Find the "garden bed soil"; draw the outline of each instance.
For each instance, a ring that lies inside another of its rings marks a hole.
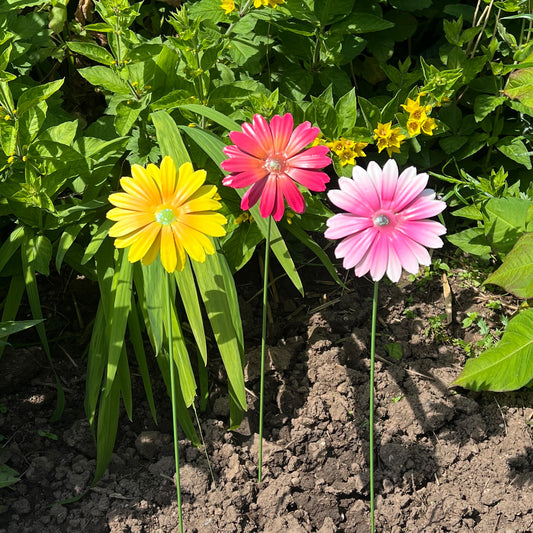
[[[260,297],[247,301],[259,288],[253,284],[239,286],[247,343],[246,370],[249,410],[238,431],[228,432],[228,405],[223,375],[211,364],[212,389],[208,409],[199,415],[214,480],[203,451],[194,448],[182,435],[180,449],[184,528],[186,533],[300,533],[369,532],[369,429],[368,416],[370,328],[372,283],[349,275],[347,290],[332,284],[318,266],[305,272],[307,297],[302,298],[283,280],[276,282],[277,294],[270,294],[273,321],[269,324],[269,354],[265,390],[265,431],[263,481],[257,484],[258,412],[258,367],[261,317]],[[501,299],[477,288],[467,273],[456,267],[447,276],[453,295],[452,317],[440,273],[395,285],[381,282],[376,367],[376,523],[378,532],[524,533],[533,531],[533,390],[524,390],[504,394],[472,392],[448,387],[465,363],[465,352],[453,338],[474,342],[481,338],[475,328],[463,329],[460,324],[467,312],[477,312],[491,324],[498,314],[486,306],[488,299]],[[97,290],[86,280],[74,280],[49,288],[50,301],[44,306],[56,338],[52,343],[56,367],[66,390],[67,407],[60,422],[49,423],[55,402],[54,378],[39,346],[12,346],[0,362],[0,424],[3,450],[0,459],[20,473],[21,481],[0,491],[0,533],[85,532],[169,533],[178,531],[170,406],[155,369],[152,373],[157,398],[159,425],[153,423],[138,374],[133,370],[135,409],[133,423],[122,417],[116,447],[108,471],[96,485],[90,486],[95,468],[95,447],[83,410],[86,347],[95,306],[90,296]],[[385,345],[401,346],[402,358],[390,358]],[[516,302],[503,298],[503,312],[510,314]],[[448,313],[453,323],[444,326],[436,317]],[[83,492],[85,497],[71,504],[63,502]]]

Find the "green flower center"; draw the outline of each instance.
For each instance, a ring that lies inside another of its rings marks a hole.
[[[379,214],[381,215],[377,215],[374,219],[374,224],[377,226],[385,226],[389,225],[390,221],[388,217],[383,214]]]
[[[167,226],[173,223],[176,219],[174,211],[170,208],[164,208],[156,213],[155,217],[158,223],[164,226]]]

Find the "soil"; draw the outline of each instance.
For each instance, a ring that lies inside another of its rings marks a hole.
[[[238,431],[228,432],[228,402],[216,355],[210,366],[213,386],[207,410],[199,415],[207,449],[196,449],[182,436],[179,440],[184,524],[186,533],[241,533],[369,532],[369,359],[372,282],[347,276],[347,289],[333,284],[323,270],[315,266],[304,271],[306,296],[301,298],[284,279],[278,280],[270,297],[273,321],[269,325],[269,358],[266,378],[263,482],[257,483],[260,298],[249,299],[258,291],[257,284],[241,282],[242,310],[246,333],[248,412]],[[460,339],[472,346],[483,338],[476,326],[464,329],[460,321],[474,311],[495,330],[501,314],[511,315],[518,302],[481,289],[470,271],[455,267],[447,274],[454,301],[444,297],[448,283],[435,272],[398,285],[381,282],[375,382],[376,529],[380,532],[524,533],[533,531],[533,390],[526,389],[510,393],[478,393],[449,387],[467,359]],[[95,467],[95,445],[83,411],[85,351],[95,306],[95,287],[84,279],[58,280],[56,286],[48,279],[40,283],[45,307],[55,364],[66,391],[67,406],[60,422],[49,423],[55,404],[54,377],[37,341],[32,345],[13,344],[0,362],[0,460],[20,473],[20,482],[0,490],[0,533],[84,532],[177,533],[178,528],[170,406],[155,369],[152,375],[157,397],[159,424],[154,423],[132,362],[135,399],[133,422],[122,416],[116,448],[107,472],[97,484],[91,485]],[[494,311],[487,302],[502,301],[502,310]],[[64,501],[85,494],[72,504]],[[208,454],[213,478],[204,453]]]

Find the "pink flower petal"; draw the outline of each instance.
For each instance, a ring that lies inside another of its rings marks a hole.
[[[380,187],[377,187],[380,192],[381,198],[381,207],[384,209],[389,209],[395,197],[398,181],[398,168],[395,160],[391,159],[386,162],[383,168],[383,171],[380,170],[381,175],[381,179],[375,183],[380,183]],[[375,166],[370,163],[368,169],[370,175],[370,165]],[[374,167],[371,172],[375,172]],[[379,168],[379,165],[375,164]]]
[[[330,218],[326,222],[328,229],[325,231],[324,236],[329,239],[334,239],[343,238],[350,235],[353,235],[368,228],[374,226],[371,220],[367,218],[354,215],[350,213],[339,213]]]
[[[314,170],[295,168],[291,168],[285,172],[290,178],[312,191],[324,191],[326,187],[324,185],[330,181],[329,176],[325,173],[320,171]]]
[[[392,243],[389,243],[389,253],[387,269],[386,273],[390,280],[395,283],[399,281],[402,271],[402,264],[400,258],[397,253],[395,248],[393,247]]]
[[[416,199],[400,212],[403,217],[410,220],[418,220],[432,217],[442,212],[446,207],[446,203],[435,199],[435,193],[430,190],[425,190],[423,195]]]
[[[391,204],[391,209],[393,209],[397,212],[399,212],[421,194],[424,190],[427,184],[429,177],[426,173],[416,174],[416,169],[413,167],[409,167],[400,174],[398,181],[396,196],[394,200]]]
[[[443,246],[443,240],[438,236],[446,233],[446,228],[441,224],[432,220],[413,221],[407,220],[397,226],[397,229],[414,241],[424,246],[432,248],[439,248]]]
[[[281,190],[279,183],[276,183],[276,200],[272,215],[275,221],[279,221],[283,217],[285,210],[285,206],[284,197]]]
[[[263,160],[244,154],[240,156],[235,156],[225,160],[220,164],[224,171],[232,172],[253,171],[262,172],[265,170],[264,167],[265,162]]]
[[[267,178],[266,183],[263,190],[260,201],[260,213],[263,218],[268,218],[274,211],[277,206],[277,197],[278,189],[276,180],[272,178]],[[277,211],[273,214],[276,215]]]
[[[229,135],[230,139],[239,150],[250,155],[264,160],[267,157],[267,153],[264,147],[258,141],[254,134],[232,131]],[[227,155],[231,155],[226,150],[228,147],[223,151]]]
[[[305,209],[305,202],[303,196],[298,188],[294,182],[288,177],[282,175],[278,177],[278,195],[280,190],[282,191],[282,196],[286,199],[289,206],[294,212],[298,213],[302,213]]]
[[[315,140],[319,132],[319,128],[311,127],[310,123],[307,121],[296,127],[292,134],[289,142],[285,148],[285,153],[288,158],[293,156],[307,146],[313,141]]]
[[[276,115],[271,119],[270,127],[272,133],[274,153],[284,152],[290,140],[293,128],[293,117],[289,112],[282,116]]]
[[[359,263],[366,253],[372,246],[374,241],[377,236],[378,232],[375,228],[370,228],[355,235],[348,237],[340,242],[335,251],[335,256],[338,258],[344,257],[343,266],[348,269],[353,267]]]
[[[400,232],[394,232],[391,236],[391,250],[392,248],[399,259],[403,268],[408,272],[415,275],[419,269],[419,262],[411,243],[416,244]],[[391,281],[395,281],[391,277]]]
[[[375,281],[381,280],[387,270],[389,257],[389,241],[387,235],[383,232],[378,232],[369,254],[372,254],[370,270],[371,277]]]
[[[306,168],[313,168],[313,169],[326,167],[331,163],[331,159],[325,155],[330,150],[325,146],[315,146],[296,155],[287,160],[291,167]]]
[[[249,209],[257,203],[261,196],[265,187],[265,186],[269,179],[268,177],[267,177],[260,180],[253,184],[243,196],[241,203],[241,209],[245,211]]]
[[[351,186],[352,194],[356,195],[360,201],[363,201],[372,211],[376,211],[381,208],[381,201],[379,193],[380,189],[373,179],[365,170],[358,166],[353,169],[353,180],[345,179],[339,180],[339,187],[344,190]]]
[[[330,190],[327,194],[330,201],[336,206],[343,210],[358,216],[365,217],[369,219],[372,217],[373,211],[370,206],[358,198],[351,195],[345,190]]]
[[[251,169],[251,171],[241,172],[227,176],[222,180],[222,184],[228,186],[232,187],[237,189],[246,187],[266,177],[269,173],[265,170],[262,174]]]

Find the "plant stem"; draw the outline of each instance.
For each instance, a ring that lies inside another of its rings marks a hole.
[[[173,352],[172,316],[171,307],[170,273],[165,273],[167,319],[168,329],[167,333],[168,337],[169,364],[171,385],[172,416],[173,422],[173,432],[174,448],[176,475],[176,485],[178,510],[179,528],[179,533],[183,533],[182,511],[180,486],[179,465],[178,434],[178,425],[177,412],[176,393],[175,366]]]
[[[369,426],[370,454],[369,452],[370,474],[370,506],[371,532],[374,533],[375,529],[374,520],[374,373],[375,351],[376,322],[377,320],[378,294],[378,284],[377,280],[374,284],[374,288],[372,314],[371,335],[370,385],[369,402],[369,417],[370,419]]]
[[[259,421],[259,446],[258,469],[258,482],[261,482],[262,476],[262,456],[263,434],[263,407],[264,385],[264,365],[266,341],[267,311],[268,277],[269,259],[271,224],[272,217],[269,215],[265,247],[264,269],[263,276],[264,280],[263,289],[263,302],[261,356],[260,376]]]

